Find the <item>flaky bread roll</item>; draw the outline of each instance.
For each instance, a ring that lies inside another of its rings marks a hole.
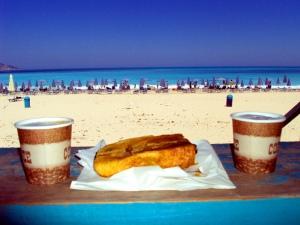
[[[195,163],[196,146],[190,142],[180,134],[167,135],[153,136],[153,135],[134,138],[126,139],[106,146],[97,152],[94,161],[94,169],[100,176],[109,177],[119,172],[132,167],[146,166],[157,165],[164,168],[179,166],[182,168],[187,168]]]

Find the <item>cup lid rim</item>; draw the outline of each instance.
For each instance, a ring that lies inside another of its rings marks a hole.
[[[275,123],[283,122],[287,119],[286,118],[285,116],[280,114],[267,112],[249,111],[244,111],[242,112],[237,112],[230,114],[231,118],[236,120],[248,122],[261,123]],[[258,119],[260,120],[253,118],[244,118],[240,116],[244,115],[248,115],[246,114],[262,116],[267,116],[271,118],[269,119]]]
[[[72,118],[64,117],[35,117],[37,118],[33,118],[21,120],[14,123],[14,125],[17,129],[34,130],[48,129],[55,128],[65,127],[70,125],[74,123],[74,121]],[[37,126],[35,125],[31,125],[29,124],[40,122],[44,122],[47,121],[52,122],[59,121],[63,121],[63,123],[57,124],[50,124]]]

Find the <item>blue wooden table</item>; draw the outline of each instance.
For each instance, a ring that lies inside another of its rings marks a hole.
[[[230,177],[237,187],[236,189],[226,190],[217,190],[211,189],[179,192],[179,191],[116,192],[77,191],[69,188],[71,180],[75,179],[80,174],[80,168],[74,155],[76,149],[72,149],[71,170],[71,178],[64,183],[50,186],[42,186],[30,185],[26,181],[17,149],[0,148],[0,224],[94,224],[186,224],[244,224],[269,224],[300,224],[300,142],[281,142],[279,157],[276,172],[268,175],[249,175],[239,172],[234,168],[231,155],[231,144],[218,144],[213,146],[222,162]]]

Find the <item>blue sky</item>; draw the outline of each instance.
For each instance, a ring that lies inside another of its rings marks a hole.
[[[99,1],[85,0],[64,0],[34,1],[0,0],[0,62],[26,69],[67,68],[114,67],[172,66],[281,66],[300,66],[300,0],[292,0],[203,0],[122,0]]]

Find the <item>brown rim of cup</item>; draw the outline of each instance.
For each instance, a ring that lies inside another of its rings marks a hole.
[[[280,137],[283,124],[286,118],[283,116],[279,114],[272,113],[252,112],[237,112],[239,113],[235,113],[231,114],[234,134],[235,133],[239,133],[238,134],[258,136],[264,137],[275,136]],[[243,117],[243,115],[247,115],[247,117]]]
[[[263,112],[246,111],[244,112],[239,112],[233,113],[230,115],[232,119],[240,121],[255,123],[280,123],[285,121],[286,119],[286,117],[280,114],[275,113]],[[258,116],[268,117],[270,119],[257,119],[257,115]],[[242,116],[247,115],[254,116],[251,118],[246,118]]]
[[[19,121],[14,124],[17,128],[20,144],[35,144],[54,143],[63,141],[67,140],[71,140],[71,136],[73,119],[62,117],[45,117],[41,118],[35,118]]]
[[[34,118],[17,121],[14,125],[17,129],[28,130],[32,130],[49,129],[65,127],[70,125],[74,123],[74,121],[72,118],[64,117],[41,117],[37,118]]]

